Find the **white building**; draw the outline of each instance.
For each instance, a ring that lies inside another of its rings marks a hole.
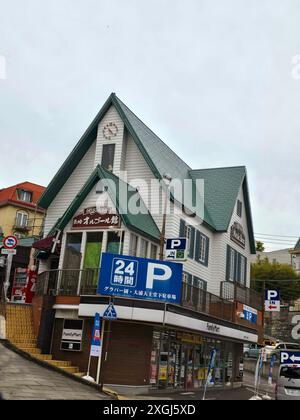
[[[159,255],[164,206],[159,197],[166,199],[166,189],[158,185],[167,173],[173,180],[187,180],[196,185],[197,180],[204,180],[204,217],[191,217],[182,211],[182,202],[174,192],[169,204],[171,212],[166,217],[166,238],[188,237],[188,258],[184,265],[182,308],[169,309],[175,311],[169,324],[169,338],[189,333],[193,344],[193,364],[200,363],[199,369],[189,373],[188,379],[187,371],[181,370],[185,378],[172,379],[174,387],[177,382],[190,381],[197,387],[201,383],[203,363],[195,360],[196,352],[207,352],[209,340],[214,340],[215,345],[221,346],[229,367],[234,352],[236,361],[242,352],[241,342],[257,342],[262,323],[261,314],[261,302],[253,297],[247,288],[250,284],[250,264],[255,247],[246,168],[240,167],[209,169],[192,169],[146,126],[116,95],[112,94],[88,129],[53,179],[40,201],[39,205],[47,210],[45,226],[45,239],[36,245],[40,252],[40,275],[38,288],[49,289],[60,297],[55,305],[54,341],[52,352],[55,358],[68,357],[68,353],[62,353],[56,341],[62,332],[62,320],[84,318],[90,327],[96,310],[101,312],[103,299],[95,295],[99,275],[91,274],[91,270],[99,270],[102,252],[157,259]],[[161,310],[158,303],[154,303],[151,311],[141,304],[138,312],[125,311],[120,298],[118,302],[123,324],[142,328],[141,336],[145,331],[145,323],[151,330],[151,342],[148,347],[155,346],[163,324]],[[163,354],[154,354],[151,361],[153,371],[149,378],[146,374],[148,364],[140,377],[125,379],[110,371],[111,377],[104,373],[104,381],[114,385],[148,386],[167,381],[168,374],[163,373]],[[143,215],[123,211],[133,196]],[[231,367],[219,377],[224,381],[231,377],[235,381],[239,375],[237,366],[233,373]],[[100,219],[99,200],[103,209],[112,211],[113,217]],[[126,199],[119,198],[118,191],[125,188],[129,193]],[[246,320],[243,312],[249,310],[255,316]],[[174,350],[183,343],[174,338]],[[187,345],[184,352],[186,358],[190,357]],[[123,367],[119,366],[114,369],[121,371]],[[113,189],[112,184],[117,185],[117,191]],[[120,333],[115,325],[116,336]],[[207,343],[202,349],[200,342]],[[151,185],[155,192],[151,195]],[[130,333],[128,329],[128,339],[130,343]],[[48,271],[55,268],[59,271]]]

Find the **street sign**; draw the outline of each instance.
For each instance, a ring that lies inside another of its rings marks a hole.
[[[281,351],[280,356],[281,365],[282,364],[299,364],[300,366],[300,351],[292,351],[286,350],[288,351]]]
[[[243,310],[244,320],[245,320],[253,324],[257,324],[258,312],[257,310],[250,307],[246,305],[243,306]]]
[[[1,250],[1,254],[4,255],[15,255],[17,254],[17,250],[15,249],[8,249],[2,248]]]
[[[111,303],[106,310],[103,315],[103,319],[109,321],[113,321],[117,320],[117,313],[113,304]]]
[[[103,253],[98,287],[98,293],[103,295],[123,297],[137,299],[158,301],[166,303],[180,303],[181,299],[182,278],[183,272],[183,265],[179,263],[174,263],[112,254]]]
[[[14,236],[6,236],[3,241],[3,245],[5,249],[11,249],[9,250],[15,249],[18,245],[18,239]]]
[[[176,238],[172,239],[167,239],[166,243],[165,252],[165,259],[171,261],[186,261],[187,257],[186,253],[187,245],[187,239],[185,238]]]
[[[280,312],[280,295],[279,291],[273,290],[266,290],[265,301],[265,311],[268,312]]]

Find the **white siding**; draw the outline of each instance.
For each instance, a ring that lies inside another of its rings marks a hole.
[[[241,187],[238,198],[243,204],[243,208],[242,219],[237,214],[237,206],[236,204],[234,210],[229,227],[228,232],[224,233],[218,233],[214,235],[214,249],[213,254],[214,258],[213,263],[213,275],[214,279],[213,288],[213,293],[220,293],[220,284],[222,281],[226,281],[226,274],[227,252],[227,245],[229,245],[238,252],[243,255],[247,258],[247,287],[250,287],[250,277],[251,255],[248,231],[245,203],[243,190]],[[240,223],[243,227],[244,233],[246,237],[246,248],[244,249],[231,240],[230,235],[230,229],[234,222]]]
[[[45,223],[45,237],[53,227],[57,221],[62,216],[78,193],[86,182],[92,173],[94,168],[95,153],[96,145],[95,141],[81,161],[75,169],[60,191],[51,204],[48,208]]]
[[[94,166],[96,167],[99,163],[101,166],[102,160],[102,155],[103,145],[108,144],[116,144],[114,164],[114,169],[113,171],[118,177],[122,168],[123,159],[124,131],[124,125],[116,109],[112,106],[107,112],[100,123],[98,127],[98,131],[97,142]],[[109,123],[114,123],[118,128],[118,132],[117,136],[109,140],[104,137],[103,132],[104,127]]]

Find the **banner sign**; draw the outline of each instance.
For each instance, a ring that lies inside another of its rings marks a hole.
[[[121,217],[117,214],[112,214],[108,212],[99,213],[96,208],[88,208],[78,215],[74,217],[73,222],[72,229],[79,229],[83,230],[87,229],[104,228],[120,228],[121,224]]]
[[[160,301],[160,302],[181,303],[181,296],[183,269],[183,265],[179,264],[154,260],[103,253],[102,258],[98,289],[98,294],[123,297],[136,299]]]
[[[100,356],[101,346],[102,345],[101,340],[101,321],[100,314],[96,312],[95,317],[93,332],[92,337],[91,351],[90,355],[93,357],[98,357]]]

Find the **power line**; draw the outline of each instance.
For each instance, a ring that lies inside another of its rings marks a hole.
[[[281,235],[260,233],[255,233],[255,236],[272,237],[287,238],[291,238],[295,239],[293,238],[299,239],[300,235],[300,234],[298,235]]]

